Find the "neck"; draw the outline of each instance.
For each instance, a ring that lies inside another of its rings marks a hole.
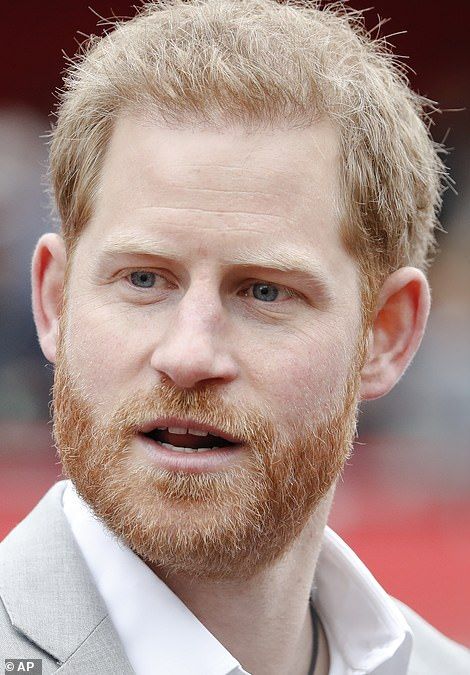
[[[253,675],[270,675],[281,672],[287,675],[308,675],[313,645],[313,627],[308,602],[312,587],[323,534],[333,495],[333,487],[326,497],[322,500],[300,535],[283,558],[251,579],[242,581],[235,579],[220,581],[195,580],[179,575],[167,575],[159,569],[158,574],[192,612],[241,664],[243,668]],[[328,649],[325,634],[320,626],[318,659],[314,675],[326,675],[328,671]]]

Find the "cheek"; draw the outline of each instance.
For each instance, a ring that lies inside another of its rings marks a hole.
[[[142,364],[148,351],[143,340],[144,333],[139,330],[132,330],[127,320],[113,312],[111,308],[91,307],[84,304],[69,312],[65,340],[68,363],[73,372],[77,374],[86,393],[96,402],[104,402],[116,399],[116,391],[120,396],[125,396],[130,387],[143,386],[136,380],[142,372]]]
[[[335,341],[310,341],[310,344],[302,344],[302,348],[285,347],[263,372],[258,366],[258,381],[263,383],[264,394],[269,397],[270,403],[285,416],[295,419],[300,411],[307,413],[321,410],[330,405],[332,400],[342,395],[345,382],[350,371],[353,353],[338,337]]]

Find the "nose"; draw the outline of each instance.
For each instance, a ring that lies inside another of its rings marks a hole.
[[[156,345],[151,360],[151,366],[162,376],[166,376],[176,387],[187,389],[203,384],[227,384],[238,377],[239,369],[232,350],[236,346],[226,337],[226,319],[222,304],[216,299],[204,302],[201,298],[194,300],[194,294],[187,293],[178,304]]]

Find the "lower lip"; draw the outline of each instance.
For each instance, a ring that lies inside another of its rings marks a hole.
[[[159,442],[154,440],[143,434],[139,434],[138,437],[139,442],[152,462],[160,468],[175,471],[190,473],[201,473],[214,472],[228,469],[233,467],[241,458],[246,452],[245,446],[239,445],[228,446],[217,450],[208,450],[203,452],[187,453],[172,451],[162,446]]]

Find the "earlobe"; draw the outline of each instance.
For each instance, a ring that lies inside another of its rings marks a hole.
[[[59,319],[62,305],[62,298],[65,278],[66,260],[65,244],[61,236],[53,233],[49,233],[42,236],[37,243],[33,256],[32,265],[32,301],[34,318],[41,348],[45,356],[50,362],[55,363]]]
[[[391,274],[385,282],[379,295],[376,317],[369,333],[369,347],[367,357],[361,375],[360,399],[364,400],[378,398],[388,393],[402,376],[419,347],[424,333],[430,308],[430,292],[428,283],[424,274],[416,268],[404,267]]]

